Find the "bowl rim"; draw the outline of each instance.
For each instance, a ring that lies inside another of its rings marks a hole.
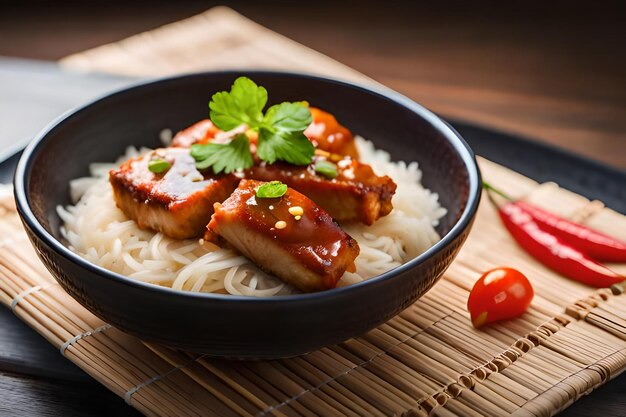
[[[17,209],[23,221],[37,237],[65,259],[107,279],[112,279],[122,284],[167,295],[180,296],[222,302],[240,302],[260,304],[269,303],[285,303],[311,301],[342,296],[347,293],[357,292],[390,279],[417,266],[444,249],[462,233],[471,223],[477,210],[481,195],[481,176],[473,151],[457,131],[428,109],[405,96],[387,87],[380,85],[371,86],[342,79],[303,72],[235,69],[235,70],[196,72],[141,80],[110,91],[99,96],[62,114],[52,121],[35,136],[24,150],[15,171],[14,182],[14,193]],[[298,78],[333,84],[361,91],[398,104],[416,114],[441,133],[460,156],[468,172],[469,189],[467,202],[461,216],[447,233],[431,247],[416,257],[389,271],[358,283],[323,291],[311,293],[278,295],[270,297],[261,297],[184,291],[137,280],[96,265],[72,251],[48,232],[39,221],[31,209],[31,201],[26,189],[34,159],[53,131],[83,111],[98,103],[129,92],[149,88],[153,85],[199,77],[222,76],[237,78],[244,75],[254,79],[255,75]]]

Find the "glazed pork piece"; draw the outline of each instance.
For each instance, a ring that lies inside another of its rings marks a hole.
[[[110,171],[109,177],[116,204],[129,218],[135,220],[140,228],[156,230],[176,239],[183,239],[202,236],[213,211],[213,204],[225,200],[237,186],[239,179],[231,175],[214,175],[207,173],[200,173],[195,167],[195,161],[189,154],[189,149],[172,147],[153,151],[145,156],[131,159],[123,163],[119,169]],[[160,173],[149,171],[148,164],[156,158],[168,162],[172,167]]]
[[[315,146],[316,148],[327,152],[350,157],[353,159],[358,159],[358,152],[353,134],[345,127],[339,123],[333,115],[320,109],[313,107],[309,107],[313,121],[304,132],[304,133]]]
[[[214,241],[222,238],[264,270],[273,274],[305,292],[319,291],[334,288],[345,271],[354,271],[354,261],[359,253],[359,245],[335,223],[329,214],[304,195],[291,188],[281,197],[273,198],[261,198],[256,196],[257,190],[264,182],[243,179],[232,195],[221,204],[215,203],[215,211],[207,228],[206,239]]]
[[[371,225],[381,217],[390,213],[392,209],[392,199],[397,186],[389,176],[377,176],[370,166],[349,158],[342,158],[337,155],[317,156],[310,166],[297,166],[280,162],[269,165],[262,163],[258,163],[253,167],[245,172],[245,177],[263,181],[271,181],[276,180],[284,183],[305,195],[328,212],[335,220],[343,222],[361,222],[367,225]],[[337,175],[333,180],[316,172],[315,167],[316,161],[328,159],[336,161]]]
[[[218,128],[208,119],[204,119],[177,133],[172,140],[171,146],[178,147],[189,147],[195,143],[202,144],[207,143],[217,136],[215,135],[223,131]]]

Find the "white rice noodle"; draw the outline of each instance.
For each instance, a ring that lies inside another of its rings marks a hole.
[[[57,211],[64,224],[61,230],[71,249],[86,259],[105,268],[137,280],[181,290],[199,292],[217,292],[238,295],[264,297],[295,292],[294,288],[260,270],[246,258],[230,250],[195,240],[173,240],[162,234],[140,229],[115,206],[111,188],[107,180],[109,170],[116,167],[123,160],[144,154],[150,150],[129,148],[126,153],[117,163],[97,163],[90,166],[91,177],[81,178],[71,181],[70,186],[73,206],[58,207]],[[362,161],[371,165],[379,175],[390,175],[398,186],[393,202],[394,210],[371,226],[359,224],[344,225],[344,229],[358,241],[361,251],[356,261],[356,272],[344,274],[338,286],[350,285],[386,272],[419,255],[440,239],[434,228],[446,211],[438,202],[438,196],[421,186],[421,173],[416,163],[392,162],[388,153],[374,148],[373,144],[357,137],[357,144]],[[170,139],[165,134],[163,140]]]

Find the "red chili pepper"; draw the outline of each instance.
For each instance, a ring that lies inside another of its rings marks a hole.
[[[608,287],[622,281],[626,278],[596,262],[577,249],[569,245],[558,237],[541,229],[528,212],[512,202],[508,202],[498,208],[499,214],[505,226],[516,241],[523,248],[531,255],[548,267],[570,278],[595,287]]]
[[[515,204],[531,215],[537,224],[544,230],[560,238],[567,243],[583,252],[592,258],[599,261],[614,262],[626,262],[626,243],[620,241],[597,231],[559,217],[547,211],[529,204],[523,201],[516,201]]]
[[[486,323],[518,317],[526,311],[534,296],[533,288],[526,276],[512,268],[502,267],[485,272],[474,285],[469,296],[467,305],[474,326],[479,327]]]

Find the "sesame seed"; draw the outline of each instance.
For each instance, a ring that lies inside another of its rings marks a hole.
[[[293,215],[294,216],[301,216],[303,213],[303,208],[299,206],[293,206],[288,209],[289,213]]]
[[[351,159],[343,159],[337,163],[337,166],[342,169],[347,169],[352,163]]]
[[[281,220],[282,221],[277,221],[275,224],[275,228],[278,229],[284,229],[287,225],[287,223],[286,222]]]

